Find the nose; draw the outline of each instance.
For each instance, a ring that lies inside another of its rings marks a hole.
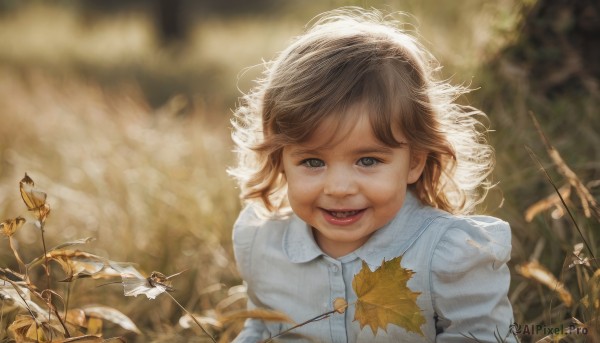
[[[358,190],[358,185],[352,171],[344,168],[329,168],[325,179],[325,183],[323,189],[324,194],[337,197],[343,197],[351,195],[356,194]]]

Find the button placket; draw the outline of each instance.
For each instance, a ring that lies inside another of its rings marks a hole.
[[[336,298],[346,298],[346,286],[343,277],[341,262],[333,259],[327,259],[329,273],[331,298],[329,300],[328,309],[329,311],[333,309],[333,303]],[[331,326],[332,342],[337,343],[347,343],[346,330],[346,320],[344,314],[334,313],[329,318],[330,324]]]

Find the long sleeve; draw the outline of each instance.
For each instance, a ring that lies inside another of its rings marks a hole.
[[[464,342],[468,337],[476,339],[481,342],[498,342],[494,334],[503,338],[508,336],[507,341],[512,343],[516,339],[509,335],[509,327],[513,320],[512,308],[507,296],[510,280],[510,273],[506,264],[510,257],[510,229],[507,223],[495,218],[481,216],[458,220],[444,235],[439,242],[432,257],[431,278],[432,302],[437,315],[436,326],[438,334],[435,342]]]
[[[239,273],[247,282],[252,275],[251,266],[253,247],[257,226],[252,224],[256,218],[251,208],[246,208],[240,215],[234,226],[233,235],[233,240],[234,252]],[[243,329],[233,342],[236,343],[255,343],[267,338],[263,335],[267,333],[266,328],[262,320],[251,319],[247,319]],[[248,297],[247,308],[250,310],[256,307],[250,296]]]

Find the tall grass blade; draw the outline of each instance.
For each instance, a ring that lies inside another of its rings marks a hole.
[[[572,213],[567,205],[558,188],[547,171],[544,167],[541,162],[529,147],[525,146],[526,149],[530,155],[533,160],[537,162],[544,174],[547,179],[552,186],[559,197],[561,202],[565,208],[578,233],[596,266],[596,268],[600,268],[589,243],[588,243]]]
[[[591,194],[587,187],[581,182],[577,176],[568,166],[564,161],[558,151],[552,146],[542,130],[535,116],[532,112],[529,112],[532,120],[537,130],[550,157],[556,165],[558,170],[568,181],[577,193],[582,205],[585,216],[589,218],[593,215],[600,222],[600,206],[596,200]]]

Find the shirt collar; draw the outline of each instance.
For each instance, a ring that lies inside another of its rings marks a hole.
[[[340,260],[346,260],[353,255],[363,260],[372,267],[381,265],[384,258],[388,260],[403,254],[417,239],[427,226],[423,223],[429,218],[423,212],[431,208],[423,206],[419,200],[411,192],[407,191],[404,203],[401,209],[391,221],[373,234],[365,244],[350,254],[340,258]],[[283,237],[283,250],[292,263],[302,263],[310,261],[324,254],[315,241],[310,226],[295,215],[291,216],[290,222]]]
[[[432,219],[443,213],[428,206],[424,206],[417,197],[413,195],[411,191],[407,191],[404,203],[401,209],[391,221],[380,229],[375,232],[365,244],[352,253],[364,261],[371,267],[376,267],[381,265],[384,259],[387,260],[403,255],[425,230],[427,226],[426,221],[431,222]],[[435,211],[433,214],[429,211]]]
[[[283,250],[291,262],[296,263],[302,263],[310,261],[324,254],[318,246],[314,239],[310,226],[294,214],[290,217],[290,223],[285,232],[283,238]]]

